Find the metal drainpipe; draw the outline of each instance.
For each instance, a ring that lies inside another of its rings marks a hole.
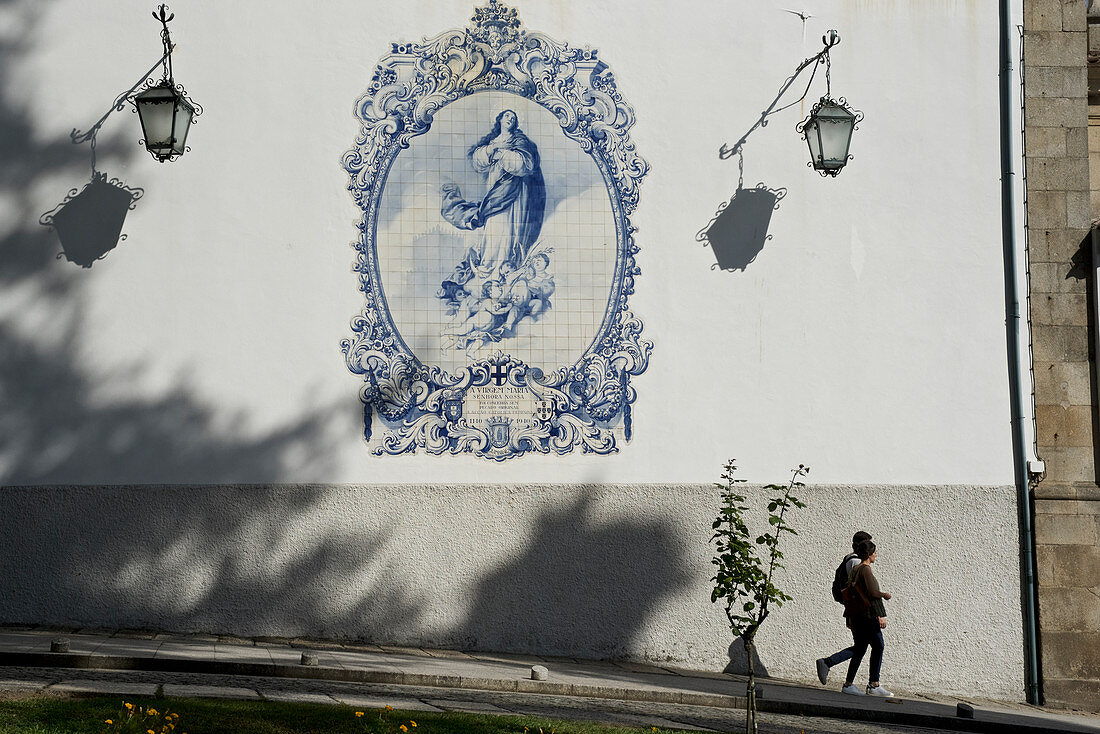
[[[1010,387],[1011,428],[1020,535],[1021,588],[1025,649],[1025,684],[1028,703],[1038,705],[1040,701],[1039,668],[1034,545],[1029,477],[1026,453],[1023,410],[1025,391],[1020,369],[1021,357],[1020,335],[1021,323],[1020,304],[1018,295],[1014,195],[1015,178],[1012,145],[1012,65],[1011,42],[1012,25],[1011,0],[1001,0],[999,4],[1000,56],[999,82],[1002,218],[1008,363]]]

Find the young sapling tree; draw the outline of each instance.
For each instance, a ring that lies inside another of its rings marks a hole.
[[[723,602],[731,630],[743,642],[748,662],[746,734],[757,734],[755,673],[754,668],[755,634],[770,612],[772,606],[778,608],[792,598],[773,583],[774,571],[784,568],[780,543],[784,533],[798,534],[788,523],[786,515],[790,507],[804,508],[805,504],[792,492],[805,486],[799,479],[808,474],[810,468],[801,464],[793,471],[788,485],[766,484],[769,531],[754,538],[745,521],[746,497],[740,493],[740,487],[746,480],[737,478],[735,460],[731,459],[726,463],[722,478],[724,483],[715,483],[722,492],[721,508],[712,526],[716,552],[712,562],[717,568],[711,598],[712,603]]]

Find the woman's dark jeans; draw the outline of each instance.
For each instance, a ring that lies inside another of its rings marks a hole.
[[[853,654],[854,648],[850,646],[840,651],[839,651],[828,657],[824,658],[826,665],[831,668],[843,662],[850,660]]]
[[[861,618],[852,621],[852,632],[854,641],[853,650],[853,656],[849,664],[846,683],[853,683],[859,667],[868,647],[871,647],[869,682],[879,682],[881,663],[885,643],[878,619]]]

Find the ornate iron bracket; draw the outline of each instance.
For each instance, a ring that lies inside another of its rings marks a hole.
[[[840,42],[839,34],[834,30],[830,30],[822,38],[825,47],[817,54],[804,60],[796,69],[794,73],[783,82],[777,95],[770,105],[762,112],[760,117],[746,133],[732,146],[722,145],[719,152],[719,158],[723,160],[742,153],[743,147],[749,136],[757,129],[761,127],[766,127],[769,116],[801,102],[806,98],[820,63],[824,63],[826,68],[827,95],[831,85],[830,72],[831,67],[830,50]],[[783,96],[802,72],[812,65],[813,69],[805,91],[797,100],[778,109],[776,108]]]

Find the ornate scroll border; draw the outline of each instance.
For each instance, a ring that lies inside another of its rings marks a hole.
[[[578,49],[522,27],[516,9],[493,0],[476,10],[469,28],[450,30],[419,43],[396,43],[375,69],[367,92],[356,102],[355,113],[361,124],[355,146],[344,154],[343,165],[349,175],[348,189],[362,212],[355,267],[366,306],[351,323],[352,337],[340,342],[348,368],[364,380],[359,394],[364,406],[364,438],[370,442],[374,412],[388,429],[373,452],[378,455],[412,453],[421,448],[431,454],[468,453],[500,461],[530,452],[563,454],[576,450],[604,455],[618,451],[615,429],[621,424],[626,441],[632,436],[631,407],[638,397],[629,379],[645,371],[653,343],[641,338],[642,323],[627,307],[640,271],[635,262],[636,247],[629,218],[638,204],[638,187],[649,166],[637,153],[628,133],[635,120],[632,108],[625,103],[606,64],[598,59],[596,49]],[[556,115],[563,133],[579,143],[600,168],[610,195],[617,234],[616,270],[607,309],[597,337],[575,364],[548,373],[499,352],[454,374],[421,363],[401,339],[384,302],[377,256],[377,216],[387,174],[398,153],[430,128],[435,113],[449,103],[483,90],[504,90],[526,97]],[[461,401],[469,388],[491,383],[527,388],[544,408],[533,425],[513,430],[504,418],[484,430],[461,417]]]

